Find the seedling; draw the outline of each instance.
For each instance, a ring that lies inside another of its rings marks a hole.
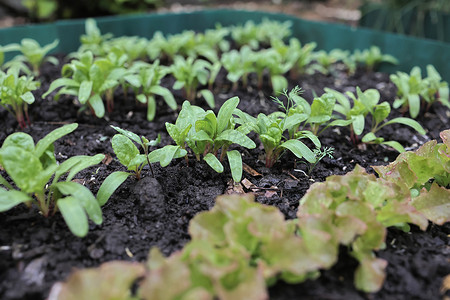
[[[363,136],[362,142],[372,144],[383,144],[391,147],[400,152],[406,151],[401,144],[396,141],[384,141],[384,139],[375,135],[379,130],[385,126],[397,123],[409,126],[421,134],[425,134],[425,131],[419,123],[409,118],[401,117],[386,121],[391,111],[390,103],[386,102],[379,103],[380,95],[378,91],[374,89],[369,89],[363,92],[357,87],[356,95],[350,92],[345,93],[353,100],[353,107],[345,95],[331,89],[325,88],[325,91],[334,95],[338,103],[334,107],[334,111],[344,115],[349,124],[347,124],[350,128],[352,141],[356,146],[358,143],[358,138],[364,131],[366,122],[365,121],[366,116],[370,114],[372,118],[370,131]]]
[[[158,139],[150,141],[143,136],[140,137],[132,132],[111,125],[112,128],[119,132],[119,134],[114,135],[111,141],[112,147],[115,153],[121,164],[125,166],[128,170],[132,171],[135,177],[139,180],[141,177],[141,172],[144,166],[148,164],[153,175],[153,170],[150,163],[148,159],[149,149],[150,146],[155,146],[159,144],[161,138],[158,134]],[[143,150],[144,154],[141,154],[139,150],[134,143],[138,144]]]
[[[162,155],[167,152],[176,153],[184,149],[187,145],[193,152],[198,160],[203,159],[213,169],[219,173],[223,172],[223,167],[222,162],[226,155],[230,165],[232,176],[235,182],[240,182],[242,175],[242,159],[240,153],[236,150],[227,150],[232,144],[236,144],[246,148],[251,149],[256,147],[255,143],[242,132],[239,128],[235,129],[234,119],[232,115],[238,111],[236,108],[239,102],[238,97],[233,97],[225,102],[221,107],[217,116],[211,110],[205,111],[199,107],[191,105],[188,101],[184,102],[182,108],[175,124],[166,123],[167,130],[178,146],[168,146],[150,153],[149,158],[151,162],[162,161]],[[220,150],[220,158],[217,158]]]
[[[83,105],[88,105],[97,117],[102,118],[105,113],[105,108],[102,98],[104,95],[106,98],[108,112],[113,111],[113,94],[115,89],[123,80],[127,80],[133,84],[135,78],[129,74],[125,68],[121,67],[127,60],[126,56],[118,57],[112,52],[105,58],[94,59],[92,52],[88,51],[80,55],[79,59],[73,59],[70,63],[63,66],[62,73],[63,77],[59,78],[52,82],[48,90],[42,97],[45,97],[55,90],[61,88],[56,95],[56,100],[60,94],[65,94],[77,96],[79,101]]]
[[[211,108],[215,107],[214,95],[207,89],[198,90],[198,84],[207,85],[210,74],[209,69],[211,65],[210,63],[204,60],[190,57],[186,59],[181,56],[175,56],[173,65],[170,68],[171,72],[176,80],[173,86],[173,88],[177,90],[183,88],[186,96],[186,99],[192,103],[194,103],[198,93],[200,93]]]
[[[239,113],[238,123],[243,124],[243,127],[253,131],[257,133],[265,151],[265,165],[269,168],[274,165],[285,150],[290,150],[297,158],[304,158],[310,163],[315,163],[316,159],[313,151],[299,139],[307,138],[311,140],[318,149],[321,145],[319,139],[312,133],[308,131],[297,131],[301,123],[308,119],[308,115],[297,110],[298,106],[296,100],[301,90],[297,87],[288,94],[286,90],[284,93],[288,100],[288,105],[286,106],[277,98],[273,99],[286,112],[276,112],[269,115],[260,114],[255,118],[245,113]],[[287,131],[290,136],[286,139],[283,134]]]
[[[58,139],[70,133],[76,129],[79,124],[69,124],[54,130],[48,134],[35,145],[31,136],[22,132],[13,133],[6,138],[0,150],[0,162],[14,184],[16,188],[0,175],[0,183],[4,188],[0,188],[0,211],[6,211],[17,205],[24,203],[30,207],[32,203],[36,204],[43,216],[48,217],[60,211],[66,223],[73,234],[80,237],[86,236],[88,229],[88,218],[98,225],[102,223],[102,216],[100,204],[88,188],[72,180],[76,174],[85,169],[101,162],[104,158],[103,153],[91,157],[82,155],[72,157],[59,164],[56,162],[53,143]],[[102,187],[111,194],[115,191],[109,187]],[[66,174],[65,180],[60,179]],[[109,196],[102,201],[108,201]]]
[[[147,105],[147,120],[151,121],[154,119],[156,112],[156,106],[155,95],[161,96],[169,107],[173,110],[177,110],[177,104],[170,90],[161,86],[160,84],[161,80],[169,71],[167,67],[159,65],[159,60],[157,60],[151,65],[145,63],[141,63],[133,68],[137,74],[136,78],[137,84],[134,88],[137,100]]]
[[[360,50],[358,49],[354,51],[353,57],[356,62],[365,66],[366,69],[370,72],[375,71],[379,65],[383,63],[398,64],[398,60],[391,55],[386,54],[382,54],[380,48],[376,46],[372,46],[368,49]]]
[[[320,148],[318,148],[314,149],[313,152],[315,156],[315,162],[313,163],[309,163],[309,164],[303,161],[299,161],[307,166],[307,176],[311,176],[311,174],[314,169],[319,161],[321,161],[324,157],[328,156],[329,158],[333,159],[333,155],[334,149],[333,147],[324,147],[322,151]],[[304,171],[298,170],[302,172]]]
[[[59,42],[58,40],[53,41],[52,43],[41,47],[37,41],[27,38],[23,38],[20,44],[11,44],[7,47],[9,51],[20,51],[22,54],[15,57],[12,61],[17,61],[30,64],[32,68],[34,75],[38,76],[40,73],[39,69],[42,64],[47,61],[55,65],[59,64],[58,60],[55,57],[49,56],[46,57],[47,53],[52,50],[58,46]],[[10,62],[4,66],[7,67],[14,64],[14,62]]]
[[[19,76],[19,71],[13,68],[8,70],[7,73],[0,71],[0,105],[4,107],[9,112],[14,115],[21,129],[26,127],[30,122],[28,114],[28,105],[33,103],[35,100],[35,96],[30,92],[35,90],[40,86],[39,82],[33,80],[33,77],[29,76]]]
[[[423,100],[423,104],[426,104],[426,110],[428,110],[434,102],[439,101],[446,107],[450,108],[448,83],[444,81],[436,70],[432,65],[427,65],[427,78],[422,78],[420,67],[414,67],[409,74],[403,72],[399,72],[390,76],[391,81],[396,85],[398,90],[397,93],[398,98],[394,102],[393,107],[396,108],[402,107],[404,111],[409,110],[410,116],[415,119],[419,113],[421,104],[421,100]]]
[[[96,20],[90,18],[85,21],[85,30],[86,34],[81,35],[80,39],[81,45],[78,52],[81,53],[88,51],[92,52],[95,55],[102,55],[107,54],[103,48],[105,42],[112,38],[113,34],[109,33],[102,35],[100,30],[97,26]]]
[[[247,46],[243,46],[240,51],[232,50],[223,54],[221,58],[221,63],[228,73],[227,74],[227,79],[232,82],[232,88],[234,91],[237,90],[239,80],[241,79],[243,84],[244,88],[247,88],[248,82],[248,75],[255,70],[252,58],[253,51]]]

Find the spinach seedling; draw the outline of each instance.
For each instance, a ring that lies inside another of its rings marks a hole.
[[[266,167],[270,168],[274,165],[285,150],[290,150],[297,158],[305,158],[309,163],[314,163],[316,159],[312,150],[299,139],[308,138],[313,142],[316,148],[320,148],[321,144],[318,138],[311,132],[306,130],[298,131],[299,126],[308,119],[308,115],[304,113],[298,105],[301,91],[297,86],[290,92],[284,91],[283,93],[288,99],[287,105],[284,105],[282,101],[274,97],[274,101],[280,105],[284,112],[277,112],[267,115],[261,113],[255,118],[243,112],[239,112],[237,122],[244,127],[257,133],[265,151],[266,160],[265,158]],[[283,135],[286,131],[288,134],[288,139]]]
[[[230,51],[222,54],[221,58],[221,62],[223,66],[227,72],[227,79],[232,82],[232,88],[234,91],[237,90],[239,80],[241,79],[243,84],[244,88],[247,88],[248,82],[248,75],[255,70],[252,58],[253,51],[247,46],[243,46],[239,51],[235,50]]]
[[[435,68],[431,65],[427,65],[426,70],[427,68],[427,76],[425,79],[427,88],[423,90],[421,94],[422,98],[426,103],[426,112],[430,108],[433,103],[437,101],[441,102],[445,106],[450,108],[449,89],[448,83],[442,80],[440,75]]]
[[[207,89],[197,90],[199,84],[207,85],[210,74],[209,70],[211,64],[205,60],[201,59],[195,59],[191,57],[186,59],[181,56],[175,56],[173,65],[169,68],[176,80],[173,86],[173,88],[177,90],[183,88],[186,95],[186,99],[192,103],[194,103],[198,92],[202,95],[206,102],[211,108],[215,107],[214,97],[211,91]]]
[[[32,92],[40,86],[40,83],[36,81],[30,76],[19,76],[19,70],[12,68],[7,71],[7,73],[0,71],[0,105],[2,106],[13,115],[14,115],[21,128],[25,128],[30,122],[28,115],[28,105],[34,103],[35,98]]]
[[[136,80],[138,85],[134,87],[136,98],[138,101],[147,105],[147,120],[151,121],[154,119],[156,112],[156,104],[155,95],[161,96],[169,107],[173,110],[177,110],[177,104],[170,90],[160,85],[161,80],[169,71],[167,67],[159,65],[159,60],[157,60],[151,65],[143,62],[139,64],[134,68],[137,74]]]
[[[353,56],[354,60],[359,64],[364,65],[367,70],[371,72],[376,70],[379,65],[383,63],[398,64],[398,60],[394,56],[382,53],[379,47],[375,46],[371,46],[369,49],[365,49],[361,51],[361,50],[357,49],[354,51]]]
[[[104,50],[103,47],[106,41],[110,40],[114,36],[110,33],[102,35],[100,30],[97,25],[95,19],[90,18],[85,21],[85,34],[80,36],[81,45],[78,50],[79,53],[84,53],[82,52],[91,51],[95,55],[101,56],[106,54],[105,48]]]
[[[396,108],[402,107],[403,111],[409,110],[410,116],[415,119],[418,115],[420,110],[420,93],[426,89],[426,82],[422,79],[422,75],[419,67],[414,67],[409,74],[402,72],[398,72],[395,74],[390,75],[390,79],[397,87],[397,94],[398,98],[396,98],[393,104],[393,107]]]
[[[182,108],[175,124],[166,123],[166,127],[169,133],[178,146],[169,145],[150,153],[149,157],[150,161],[160,161],[163,167],[163,154],[168,153],[177,153],[181,154],[180,150],[184,150],[183,153],[187,153],[184,149],[188,146],[196,156],[197,160],[203,159],[212,169],[219,173],[223,172],[223,167],[222,162],[226,155],[229,162],[232,175],[234,181],[239,182],[242,177],[242,161],[241,154],[236,150],[227,150],[233,143],[249,149],[252,149],[256,147],[255,143],[249,138],[239,128],[235,128],[233,114],[238,112],[237,106],[240,101],[236,96],[227,100],[221,107],[217,116],[211,110],[205,111],[200,107],[192,105],[187,101],[184,102]],[[220,158],[216,158],[220,151]]]
[[[358,142],[358,136],[362,134],[365,128],[365,120],[367,115],[371,115],[372,119],[370,131],[363,136],[362,142],[372,144],[383,144],[391,147],[400,152],[405,152],[404,148],[396,141],[384,141],[384,139],[375,135],[379,130],[385,126],[397,123],[409,126],[421,134],[425,134],[425,131],[420,124],[410,118],[400,117],[387,121],[386,120],[391,111],[391,106],[387,101],[379,103],[380,95],[378,91],[374,89],[369,89],[363,92],[357,86],[356,95],[348,91],[347,94],[353,101],[353,106],[345,95],[336,91],[326,88],[325,91],[332,94],[336,97],[338,103],[333,110],[345,116],[347,121],[349,121],[352,142],[356,145]]]
[[[118,127],[111,125],[112,128],[119,132],[119,134],[114,135],[111,141],[112,147],[114,151],[121,164],[125,166],[129,170],[133,172],[135,177],[139,180],[141,176],[141,172],[144,166],[148,164],[153,175],[153,170],[149,161],[148,162],[149,146],[155,146],[160,143],[160,136],[158,135],[157,139],[150,141],[143,136],[140,137],[134,133],[127,130],[122,129]],[[141,154],[139,150],[134,143],[138,144],[143,150],[145,154]]]
[[[103,103],[102,96],[106,97],[108,111],[111,112],[113,108],[113,96],[114,90],[118,87],[122,80],[128,80],[134,85],[134,77],[122,66],[127,60],[126,56],[117,57],[112,51],[107,57],[95,59],[92,52],[88,51],[81,54],[79,59],[74,59],[69,63],[63,66],[62,73],[63,77],[59,78],[52,82],[48,90],[42,97],[45,97],[55,90],[61,88],[58,92],[56,98],[61,94],[65,94],[77,96],[79,101],[83,105],[88,105],[97,117],[102,118],[105,113],[105,107]]]
[[[6,138],[0,150],[0,162],[17,189],[4,178],[0,176],[0,184],[6,188],[0,188],[0,211],[6,211],[17,205],[24,203],[30,207],[33,202],[37,205],[43,216],[47,217],[60,211],[66,223],[73,234],[80,237],[86,236],[88,229],[88,217],[96,224],[102,224],[102,214],[99,202],[88,188],[72,180],[76,174],[85,169],[101,162],[104,158],[104,154],[98,154],[94,156],[74,156],[59,164],[56,162],[53,143],[58,139],[70,133],[76,129],[79,124],[69,124],[52,131],[35,144],[31,136],[22,132],[13,133]],[[65,180],[60,178],[67,173]],[[109,189],[110,195],[114,190]],[[106,186],[102,188],[108,190]],[[107,197],[104,202],[108,201]]]
[[[15,57],[12,61],[17,61],[27,63],[31,65],[34,75],[39,75],[40,73],[39,69],[42,64],[46,61],[58,66],[58,61],[55,57],[49,56],[46,57],[47,53],[52,50],[58,46],[59,42],[58,40],[53,41],[52,43],[41,47],[37,41],[33,39],[25,38],[22,39],[20,44],[10,44],[8,48],[11,51],[20,51],[22,54]]]

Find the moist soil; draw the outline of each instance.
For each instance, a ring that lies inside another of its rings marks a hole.
[[[68,229],[60,214],[47,218],[40,215],[35,207],[29,209],[22,205],[0,214],[0,299],[45,299],[55,281],[65,280],[74,269],[94,267],[111,260],[144,261],[151,247],[157,246],[166,256],[182,248],[190,239],[187,231],[189,222],[197,213],[214,207],[216,197],[229,191],[231,176],[227,166],[222,174],[216,173],[203,162],[197,162],[191,154],[188,165],[184,159],[175,160],[166,168],[153,164],[154,175],[146,168],[140,181],[130,176],[118,189],[103,208],[104,223],[98,226],[90,222],[89,234],[84,238],[75,237]],[[411,232],[406,233],[396,229],[388,229],[386,249],[376,252],[376,256],[388,260],[387,277],[382,289],[377,294],[367,294],[357,291],[353,284],[353,275],[358,263],[349,256],[345,248],[341,249],[338,263],[329,270],[323,270],[320,279],[295,285],[280,282],[269,289],[270,299],[400,299],[442,299],[441,287],[444,277],[450,273],[448,236],[450,232],[450,224],[439,226],[431,224],[425,233],[413,226]],[[102,163],[79,174],[75,179],[86,186],[95,194],[103,180],[112,172],[126,170],[115,158],[110,142],[111,137],[116,133],[109,125],[115,125],[153,140],[161,133],[161,147],[172,142],[165,129],[165,122],[175,123],[177,113],[169,109],[162,100],[158,99],[157,116],[153,122],[146,121],[146,108],[136,102],[131,91],[126,99],[121,89],[115,93],[115,110],[102,119],[94,118],[88,110],[80,112],[76,99],[63,95],[57,103],[50,97],[42,101],[41,96],[48,88],[50,82],[60,76],[60,66],[44,65],[39,78],[42,82],[41,88],[34,93],[37,100],[29,109],[31,125],[23,130],[37,141],[52,130],[68,123],[79,122],[79,129],[55,142],[55,155],[60,162],[74,155],[106,154],[106,158]],[[256,138],[257,148],[252,150],[240,149],[245,163],[251,172],[244,172],[244,192],[254,192],[257,202],[278,207],[288,219],[295,218],[299,201],[312,183],[321,181],[333,174],[346,174],[358,163],[373,173],[370,166],[384,164],[396,159],[398,152],[381,146],[354,146],[349,138],[349,131],[343,128],[325,131],[320,137],[323,146],[335,147],[334,158],[327,157],[320,161],[309,176],[305,175],[306,165],[292,155],[286,154],[270,169],[265,168],[261,143]],[[387,74],[358,71],[350,77],[337,66],[331,75],[305,75],[289,82],[289,87],[302,86],[306,99],[311,100],[314,92],[321,96],[324,86],[343,91],[355,91],[356,85],[363,89],[376,88],[381,92],[382,101],[393,101],[396,91]],[[215,83],[216,107],[235,95],[240,98],[239,109],[256,116],[259,112],[268,113],[279,110],[271,98],[271,90],[266,77],[263,89],[256,89],[255,78],[251,77],[249,88],[240,87],[233,92],[223,70]],[[437,103],[426,113],[422,111],[418,120],[427,131],[427,136],[421,136],[405,126],[384,127],[380,134],[387,140],[397,140],[409,149],[414,149],[430,139],[439,139],[439,132],[448,128],[449,110]],[[9,134],[20,130],[14,118],[0,107],[0,145]],[[182,92],[173,91],[180,107],[183,100]],[[162,85],[170,88],[174,80],[169,77],[164,79]],[[400,111],[392,111],[390,118],[403,115]],[[206,104],[199,99],[196,104],[206,108]],[[1,169],[0,174],[7,176]]]

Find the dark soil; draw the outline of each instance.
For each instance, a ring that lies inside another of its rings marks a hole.
[[[48,295],[50,287],[57,281],[64,280],[74,269],[98,266],[104,262],[114,260],[144,261],[151,247],[158,246],[166,256],[181,248],[190,240],[187,231],[189,220],[198,213],[213,207],[215,197],[226,192],[231,176],[227,169],[220,175],[204,164],[191,158],[188,166],[182,158],[165,168],[153,164],[154,178],[146,168],[140,182],[131,177],[120,187],[103,208],[104,222],[100,227],[91,223],[89,234],[83,239],[72,236],[59,213],[51,218],[43,218],[34,207],[30,209],[20,206],[0,215],[0,299],[43,299]],[[450,254],[449,245],[450,223],[443,226],[431,225],[425,233],[413,227],[410,233],[389,229],[385,249],[376,254],[388,261],[387,279],[381,291],[373,295],[359,292],[353,287],[353,276],[357,263],[342,249],[339,261],[332,269],[324,271],[319,279],[296,285],[289,285],[281,282],[270,288],[270,299],[386,299],[441,299],[440,287],[444,276],[450,273],[448,258]],[[36,141],[52,130],[66,123],[76,122],[80,124],[76,131],[55,143],[55,152],[59,162],[75,155],[105,154],[113,159],[79,174],[76,178],[95,193],[106,176],[115,171],[124,169],[115,158],[109,139],[116,133],[109,125],[115,125],[154,140],[159,132],[162,137],[162,146],[172,142],[165,130],[165,122],[174,122],[177,115],[161,101],[157,109],[157,117],[153,123],[145,119],[146,108],[136,104],[131,94],[126,100],[120,90],[115,96],[115,111],[100,120],[85,112],[78,113],[78,107],[73,98],[63,96],[57,103],[50,98],[40,101],[40,95],[46,91],[51,80],[58,77],[60,68],[47,65],[42,70],[42,88],[35,93],[37,100],[30,108],[32,126],[25,129]],[[356,147],[350,142],[348,129],[326,130],[321,137],[322,145],[335,147],[334,159],[325,158],[316,166],[310,178],[300,171],[307,168],[291,155],[286,155],[270,170],[264,167],[262,147],[251,150],[240,149],[244,154],[244,162],[260,174],[256,176],[244,172],[244,177],[258,187],[256,201],[277,207],[289,218],[295,218],[299,200],[313,182],[322,181],[329,175],[348,173],[357,163],[370,170],[371,165],[386,164],[395,159],[398,153],[390,149],[379,146]],[[350,78],[343,72],[328,76],[318,74],[290,82],[290,87],[300,85],[305,91],[304,97],[311,99],[312,90],[321,95],[325,86],[344,91],[360,86],[364,90],[370,87],[380,90],[383,100],[392,102],[396,91],[387,74],[359,72]],[[439,132],[448,128],[449,111],[438,104],[417,119],[428,131],[427,136],[421,136],[404,126],[393,126],[379,133],[387,140],[396,140],[412,150],[430,139],[439,138]],[[254,83],[247,89],[241,87],[233,92],[221,72],[215,91],[218,108],[227,99],[235,95],[240,97],[239,108],[253,115],[276,111],[277,107],[270,99],[270,89],[256,90]],[[0,144],[10,134],[19,130],[13,117],[0,107]],[[179,92],[174,92],[180,106],[183,99]],[[401,116],[399,112],[393,111],[390,117]],[[164,84],[169,85],[172,80],[168,77]]]

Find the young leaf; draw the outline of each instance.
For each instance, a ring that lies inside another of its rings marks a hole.
[[[106,204],[110,197],[114,192],[131,174],[131,173],[126,172],[116,171],[107,176],[100,187],[97,193],[97,200],[100,206],[102,206]]]
[[[313,163],[317,160],[314,154],[305,144],[298,140],[291,139],[281,144],[280,147],[288,149],[295,155],[299,158],[305,158],[308,162]]]
[[[161,167],[165,167],[170,164],[170,162],[174,159],[178,158],[183,157],[187,155],[187,151],[185,149],[181,149],[180,146],[168,145],[160,149],[157,149],[151,152],[148,156],[150,163],[160,162]]]
[[[217,121],[218,127],[217,132],[220,133],[224,131],[227,128],[233,113],[239,103],[239,99],[238,97],[234,97],[229,99],[221,106],[217,116]]]
[[[64,198],[59,199],[57,203],[59,209],[63,217],[71,232],[75,235],[79,237],[85,237],[88,231],[88,221],[86,215],[82,206],[79,200],[73,196],[69,196]]]
[[[241,154],[236,150],[230,150],[232,151],[227,151],[227,157],[229,162],[230,168],[234,182],[238,183],[239,182],[241,181],[242,177],[243,170],[242,159]]]
[[[8,210],[21,203],[22,203],[34,200],[28,195],[20,191],[13,190],[7,191],[2,188],[0,188],[0,212],[3,212]]]
[[[129,170],[134,168],[136,166],[130,165],[130,162],[140,153],[138,149],[132,141],[127,137],[121,134],[115,134],[111,140],[112,147],[115,153],[121,164],[127,167]]]
[[[222,173],[223,171],[223,166],[217,158],[216,156],[211,153],[209,153],[203,157],[204,161],[206,161],[208,165],[218,173]]]
[[[43,138],[37,142],[35,152],[36,157],[40,158],[50,145],[52,145],[55,141],[64,136],[72,132],[78,127],[78,123],[74,123],[72,124],[68,124],[58,128],[54,130],[48,134]]]

